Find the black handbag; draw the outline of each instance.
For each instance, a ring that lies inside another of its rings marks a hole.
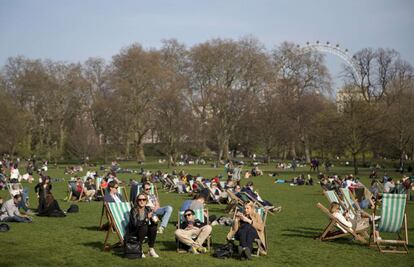
[[[137,237],[135,236],[129,236],[127,235],[124,240],[124,257],[127,258],[131,259],[142,258],[142,244],[139,242]]]

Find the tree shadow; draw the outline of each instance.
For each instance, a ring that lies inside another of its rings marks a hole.
[[[87,247],[94,248],[92,249],[103,251],[104,243],[100,241],[97,241],[93,242],[89,242],[83,243],[81,244]]]

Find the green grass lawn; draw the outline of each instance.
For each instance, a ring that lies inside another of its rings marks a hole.
[[[291,265],[326,266],[330,265],[349,266],[353,265],[360,266],[414,266],[414,251],[412,243],[414,239],[414,202],[409,202],[407,209],[410,246],[408,255],[380,254],[376,249],[365,246],[346,238],[330,242],[321,242],[312,238],[321,232],[328,222],[327,218],[316,206],[317,201],[328,205],[319,185],[294,187],[287,184],[275,184],[273,178],[266,175],[273,167],[264,166],[265,176],[252,178],[256,187],[263,198],[283,207],[283,212],[268,216],[267,225],[269,256],[255,258],[250,262],[241,262],[234,259],[220,260],[207,255],[176,254],[174,233],[178,209],[187,196],[174,193],[167,193],[159,189],[161,204],[174,206],[174,211],[170,223],[164,234],[157,236],[156,249],[160,257],[159,259],[147,258],[140,260],[125,260],[119,253],[102,251],[105,232],[97,231],[103,202],[79,203],[80,213],[70,214],[65,218],[46,218],[34,216],[34,223],[30,224],[10,223],[11,231],[0,234],[0,266],[138,266],[234,266],[238,265],[257,266]],[[177,167],[177,171],[183,169],[194,175],[199,173],[207,178],[223,172],[223,168],[215,169],[206,166]],[[66,182],[54,182],[52,191],[62,208],[66,210],[71,203],[63,201],[66,194]],[[229,227],[213,226],[213,246],[223,244]],[[222,215],[226,205],[208,204],[210,214]],[[52,167],[49,171],[49,176],[69,179],[70,176],[63,174],[63,166],[58,169]],[[297,169],[296,173],[289,171],[279,171],[281,178],[288,179],[301,172],[307,173],[308,169]],[[30,190],[31,208],[37,207],[33,184],[23,183]],[[153,163],[143,165],[144,169],[156,170],[161,169],[165,170],[166,166]],[[134,174],[119,174],[120,180],[127,181],[131,178],[141,178]],[[351,168],[333,168],[337,174],[351,173]],[[361,175],[363,182],[368,185],[368,169],[363,169]],[[132,163],[121,163],[121,167],[139,168]],[[3,190],[0,194],[3,198],[8,199],[8,192]],[[111,234],[111,241],[116,243],[116,234]],[[247,181],[242,178],[242,185]]]

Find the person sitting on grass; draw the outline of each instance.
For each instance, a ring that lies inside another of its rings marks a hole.
[[[256,213],[253,202],[249,202],[244,205],[244,209],[243,212],[238,211],[235,216],[231,229],[227,236],[227,240],[231,242],[233,238],[240,241],[240,244],[238,248],[238,252],[241,259],[251,259],[251,254],[253,247],[253,241],[258,238],[261,240],[261,247],[259,247],[259,254],[265,255],[266,253],[264,229],[264,225],[260,215]]]
[[[19,194],[15,194],[12,199],[10,199],[4,203],[3,204],[0,211],[0,221],[5,222],[25,222],[30,223],[32,222],[32,218],[25,214],[21,214],[18,207],[20,202],[22,201],[22,196]]]
[[[204,241],[208,238],[212,230],[211,226],[205,223],[203,223],[199,220],[195,218],[195,212],[191,209],[187,209],[184,213],[184,220],[180,225],[180,229],[175,230],[175,235],[178,240],[182,243],[190,247],[189,252],[194,253],[192,254],[206,253],[207,249],[203,245]],[[197,236],[195,240],[193,240],[193,236]]]
[[[66,215],[60,208],[58,203],[51,193],[50,193],[46,195],[45,201],[45,205],[43,210],[39,210],[37,215],[39,216],[52,217],[65,217]]]
[[[46,195],[50,193],[52,189],[52,185],[50,182],[50,177],[48,176],[44,176],[41,178],[41,182],[40,182],[36,185],[34,189],[38,196],[38,202],[39,202],[38,206],[38,210],[40,210],[44,209]]]
[[[154,214],[149,207],[146,206],[148,201],[147,194],[139,193],[135,200],[135,206],[131,209],[130,213],[129,222],[127,226],[127,235],[136,236],[139,242],[142,244],[146,236],[148,237],[148,242],[149,250],[148,254],[152,257],[159,258],[159,256],[156,252],[154,248],[157,232],[157,219],[153,217]],[[144,259],[145,255],[143,252],[142,256]]]
[[[162,219],[161,224],[157,232],[157,233],[162,234],[167,226],[171,215],[173,210],[173,208],[169,205],[162,207],[160,207],[160,203],[156,195],[152,194],[151,193],[151,184],[149,183],[145,183],[143,187],[144,189],[144,194],[147,195],[148,199],[147,207],[150,207],[152,211],[155,215],[162,216]]]

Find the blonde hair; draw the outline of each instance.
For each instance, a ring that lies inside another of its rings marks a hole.
[[[340,206],[338,202],[332,202],[330,205],[329,211],[332,213],[336,211],[337,210],[339,210]]]

